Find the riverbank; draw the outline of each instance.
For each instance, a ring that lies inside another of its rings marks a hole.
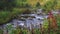
[[[26,9],[21,8],[23,9],[17,8],[15,8],[11,11],[0,11],[0,25],[3,24],[7,23],[13,19],[19,14],[23,13]]]

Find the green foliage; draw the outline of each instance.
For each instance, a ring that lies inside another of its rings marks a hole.
[[[8,22],[10,18],[11,17],[10,12],[2,12],[4,11],[0,12],[0,24]]]
[[[16,0],[16,7],[21,8],[26,8],[26,5],[28,7],[29,6],[26,1],[27,0]]]
[[[14,8],[12,12],[12,14],[21,14],[22,13],[24,9],[16,8]]]
[[[40,8],[41,6],[39,2],[37,2],[36,7]]]
[[[60,16],[58,15],[56,16],[57,20],[56,18],[58,27],[59,31],[60,29]]]
[[[49,23],[47,19],[44,19],[43,26],[44,28],[48,29],[48,23]]]
[[[41,33],[39,29],[35,29],[35,34],[40,34]]]
[[[0,34],[3,34],[3,30],[1,28],[0,30]]]
[[[11,30],[13,28],[12,25],[13,24],[8,24],[6,27],[7,30]]]
[[[20,33],[20,29],[16,29],[14,30],[15,29],[11,30],[10,29],[9,34],[19,34]]]
[[[8,34],[19,34],[21,30],[18,28],[18,29],[13,27],[13,25],[12,24],[8,24],[6,27],[7,31],[8,29]]]
[[[52,3],[51,2],[47,2],[44,6],[43,10],[44,9],[48,11],[51,10],[52,6]]]
[[[12,9],[15,5],[15,0],[0,0],[0,10],[12,10]]]
[[[22,34],[27,34],[27,30],[22,30]]]
[[[8,23],[8,22],[19,14],[21,14],[23,12],[22,9],[14,8],[12,12],[6,11],[1,11],[0,14],[0,24]]]
[[[57,5],[57,1],[55,0],[51,0],[53,1],[47,1],[42,7],[42,9],[48,13],[48,12],[52,10],[56,10],[55,6]]]

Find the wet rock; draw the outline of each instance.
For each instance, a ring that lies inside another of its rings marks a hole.
[[[25,19],[18,19],[21,21],[25,21]]]

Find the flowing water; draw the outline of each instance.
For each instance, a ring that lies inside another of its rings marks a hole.
[[[43,22],[46,17],[47,20],[48,15],[47,15],[40,10],[36,10],[38,11],[30,14],[22,14],[18,15],[17,19],[14,19],[10,22],[6,24],[0,25],[0,29],[5,29],[7,25],[11,24],[13,28],[16,28],[18,26],[23,28],[24,27],[32,29],[31,28],[31,24],[33,24],[32,27],[37,28],[39,28],[39,25],[42,24],[43,26]],[[56,14],[59,12],[52,12]]]

